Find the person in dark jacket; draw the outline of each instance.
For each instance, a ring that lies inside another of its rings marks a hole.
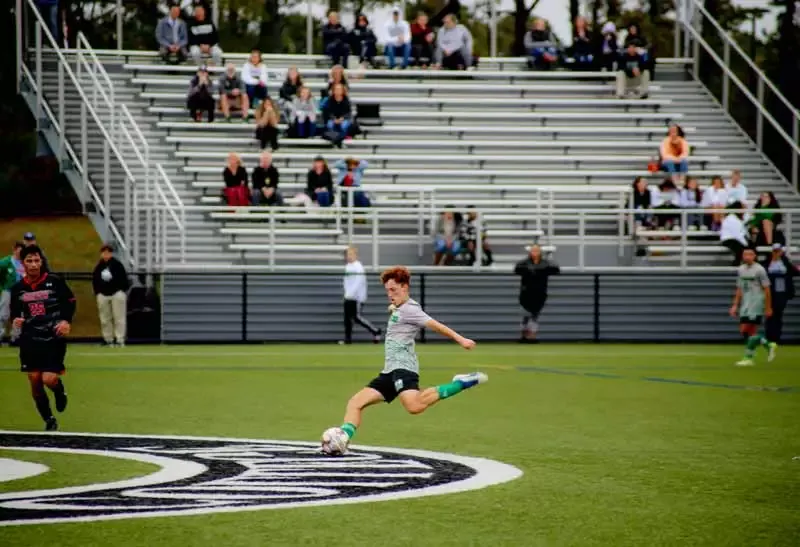
[[[297,68],[293,66],[288,69],[286,77],[279,91],[279,105],[281,108],[281,114],[287,121],[291,119],[292,111],[292,105],[299,93],[299,91],[304,85],[303,80]]]
[[[522,341],[531,342],[535,340],[538,332],[538,318],[545,304],[548,294],[548,281],[550,276],[560,274],[560,269],[555,263],[543,258],[541,248],[537,243],[529,248],[529,257],[515,265],[515,274],[521,276],[519,303],[527,313],[523,319],[522,330]]]
[[[206,18],[206,9],[202,6],[197,6],[195,9],[193,24],[189,27],[188,40],[190,53],[194,60],[198,65],[202,64],[203,58],[210,56],[217,66],[221,66],[223,53],[218,44],[219,40],[217,29],[213,22]]]
[[[330,57],[332,66],[337,65],[347,66],[350,47],[348,44],[348,33],[346,28],[339,23],[339,14],[335,11],[331,11],[328,15],[328,22],[322,28],[323,49],[325,54]]]
[[[374,58],[377,53],[377,39],[373,31],[369,26],[368,18],[363,14],[359,14],[357,18],[356,24],[350,34],[349,39],[351,49],[354,55],[358,55],[360,63],[364,69],[367,65],[374,66]]]
[[[616,31],[616,25],[612,22],[606,22],[603,26],[601,36],[600,45],[598,53],[599,59],[599,67],[604,70],[613,72],[615,64],[618,60],[619,56],[619,48],[618,37]]]
[[[420,12],[417,16],[416,21],[410,26],[412,50],[412,56],[416,64],[422,68],[426,68],[434,62],[435,30],[430,26],[428,15],[424,12]]]
[[[212,85],[209,77],[207,68],[203,65],[191,80],[187,100],[187,108],[189,109],[191,118],[196,121],[201,121],[203,111],[207,112],[209,122],[214,122],[215,103],[212,94]]]
[[[278,191],[279,173],[272,161],[272,153],[266,150],[261,153],[259,164],[252,172],[252,199],[253,205],[259,205],[263,203],[267,205],[283,205],[283,200],[281,195]]]
[[[644,177],[637,177],[633,183],[632,202],[630,208],[643,211],[650,211],[652,203],[652,194]],[[653,223],[653,217],[652,213],[643,212],[634,214],[634,222],[638,225],[645,227],[650,227]]]
[[[559,59],[559,54],[557,45],[553,34],[547,27],[546,21],[542,19],[535,19],[532,24],[531,30],[526,33],[524,37],[524,43],[525,49],[528,55],[528,67],[547,70],[555,66]]]
[[[122,263],[113,256],[113,246],[106,244],[101,247],[101,257],[94,270],[92,280],[94,293],[96,297],[104,345],[111,346],[115,344],[121,347],[125,345],[126,335],[127,301],[127,292],[130,287],[128,275]]]
[[[586,71],[593,69],[595,64],[595,45],[593,41],[592,33],[589,29],[585,18],[580,16],[575,19],[574,24],[571,51],[574,61],[574,69]]]
[[[333,204],[333,178],[325,160],[322,156],[316,156],[314,160],[312,168],[308,171],[306,193],[311,200],[316,202],[321,207],[327,207]]]
[[[228,156],[226,166],[223,172],[223,178],[225,185],[223,193],[229,206],[249,206],[251,199],[248,183],[247,173],[238,154],[232,152]]]
[[[766,270],[770,280],[770,284],[772,307],[772,315],[766,319],[765,331],[767,340],[776,344],[780,342],[783,328],[783,318],[786,306],[795,295],[794,279],[799,273],[797,268],[784,253],[784,247],[780,242],[772,245],[772,255],[762,262],[762,266]]]
[[[352,121],[352,108],[344,87],[342,84],[336,84],[333,88],[331,97],[329,97],[323,108],[323,118],[325,126],[327,130],[325,136],[335,144],[340,144],[348,136]]]

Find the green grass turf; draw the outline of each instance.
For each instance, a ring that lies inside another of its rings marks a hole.
[[[392,502],[153,519],[0,528],[0,545],[81,545],[280,546],[333,544],[352,546],[705,545],[797,545],[800,534],[800,473],[798,423],[800,412],[800,347],[782,347],[775,362],[767,364],[761,351],[755,368],[734,368],[742,353],[739,346],[667,345],[482,345],[469,354],[452,345],[420,346],[424,385],[446,382],[454,373],[482,369],[490,374],[490,383],[441,403],[421,416],[407,416],[398,403],[369,408],[356,441],[366,445],[425,449],[494,459],[520,467],[525,475],[512,482],[474,492]],[[378,346],[279,346],[71,348],[65,380],[72,400],[61,421],[63,431],[170,434],[301,440],[316,440],[324,428],[339,424],[345,400],[381,369],[382,353]],[[40,429],[40,425],[12,350],[0,351],[0,429]],[[70,472],[66,460],[53,471]]]
[[[79,486],[104,482],[109,482],[137,477],[158,471],[158,466],[142,462],[91,455],[63,454],[22,450],[8,450],[0,449],[0,458],[5,458],[46,465],[50,470],[42,475],[0,483],[0,493],[9,492]]]

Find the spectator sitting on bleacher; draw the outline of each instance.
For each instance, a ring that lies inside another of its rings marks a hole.
[[[460,229],[461,215],[449,210],[444,210],[441,214],[436,227],[436,234],[434,242],[434,265],[450,264],[453,260],[460,252],[461,248],[460,235]]]
[[[680,205],[680,194],[674,182],[670,178],[666,178],[653,193],[652,202],[652,207],[658,211],[667,211],[677,209]],[[655,214],[656,223],[659,228],[669,230],[678,227],[677,221],[678,215],[673,213]]]
[[[324,138],[339,146],[343,140],[348,137],[352,121],[352,109],[351,104],[347,96],[345,88],[342,84],[336,84],[333,88],[332,96],[328,97],[323,108],[323,119],[326,129]]]
[[[575,19],[572,39],[571,54],[574,60],[574,69],[586,71],[592,70],[595,65],[595,45],[592,33],[589,29],[585,18],[580,16]]]
[[[298,96],[294,100],[292,106],[292,113],[290,117],[290,122],[289,135],[296,138],[309,138],[315,136],[316,130],[317,105],[308,87],[301,87]]]
[[[715,212],[710,214],[706,213],[708,220],[706,223],[713,231],[719,231],[724,215],[722,211],[728,204],[727,192],[724,186],[722,178],[718,176],[713,176],[711,184],[703,193],[702,207],[705,209],[711,209],[720,210],[720,213]]]
[[[471,34],[465,26],[458,24],[455,15],[449,14],[444,17],[444,26],[438,31],[435,54],[436,68],[442,68],[452,70],[465,70],[472,65],[472,55],[473,39]]]
[[[474,209],[474,205],[470,205],[468,213],[461,223],[459,237],[462,250],[466,251],[468,255],[468,264],[473,266],[477,258],[477,236],[478,232],[477,221],[478,215]],[[482,261],[482,266],[487,266],[491,265],[493,261],[492,252],[488,239],[488,228],[484,219],[481,226],[481,245],[483,254]]]
[[[645,37],[643,36],[639,25],[635,23],[628,26],[628,32],[623,42],[623,49],[627,50],[630,45],[633,45],[636,49],[638,53],[642,58],[644,63],[649,64],[650,60],[649,49],[649,45]]]
[[[742,219],[744,213],[743,208],[743,204],[736,202],[731,204],[727,207],[728,213],[725,217],[721,225],[720,236],[720,243],[727,248],[733,253],[733,266],[740,266],[743,250],[749,246],[745,225]]]
[[[192,119],[198,122],[202,120],[202,111],[208,112],[208,121],[213,123],[214,119],[215,103],[212,94],[212,86],[206,66],[201,66],[198,70],[197,74],[191,79],[187,100],[187,105]]]
[[[171,4],[168,16],[160,20],[156,28],[156,38],[159,45],[159,53],[164,61],[170,63],[177,63],[182,62],[188,57],[188,34],[186,24],[180,17],[181,7],[177,4]]]
[[[279,172],[272,162],[272,156],[271,152],[265,150],[261,154],[259,161],[259,165],[253,169],[252,176],[252,205],[260,205],[263,203],[267,205],[275,205],[279,206],[283,204],[283,200],[281,195],[278,190],[279,176]]]
[[[392,10],[392,15],[385,25],[386,36],[387,40],[384,48],[384,52],[388,60],[388,65],[390,69],[396,68],[396,57],[399,55],[403,57],[402,68],[407,68],[409,64],[411,53],[411,37],[409,24],[401,17],[399,8],[395,6]]]
[[[529,56],[528,61],[528,67],[547,70],[555,66],[559,58],[559,54],[556,42],[552,33],[547,27],[546,20],[537,18],[532,22],[531,29],[524,35],[524,47]]]
[[[320,110],[324,110],[328,100],[332,93],[334,85],[340,84],[344,86],[345,92],[349,92],[349,84],[346,77],[344,68],[340,65],[336,65],[331,68],[329,74],[327,88],[321,91],[321,99],[319,105]]]
[[[328,22],[322,28],[322,32],[323,48],[324,52],[331,60],[332,65],[340,65],[347,66],[350,48],[347,42],[348,32],[339,22],[339,14],[335,11],[331,11],[328,15]]]
[[[229,206],[246,206],[250,205],[250,193],[248,187],[248,180],[247,173],[238,154],[231,152],[228,157],[227,163],[223,173],[223,177],[225,185],[224,195]]]
[[[748,201],[748,192],[746,186],[741,183],[741,174],[739,170],[733,170],[731,173],[731,178],[730,182],[726,187],[728,203],[732,203],[737,201],[747,205]]]
[[[616,25],[612,22],[606,22],[602,28],[602,37],[599,52],[600,69],[607,71],[613,71],[615,63],[619,61],[619,51],[618,38],[616,32]]]
[[[256,137],[259,141],[262,150],[266,149],[268,143],[273,151],[279,149],[278,140],[278,133],[279,115],[277,106],[270,100],[268,99],[261,102],[256,110]]]
[[[293,66],[288,69],[285,79],[279,91],[279,105],[284,116],[287,120],[290,119],[292,111],[292,105],[300,89],[304,86],[302,78],[297,68]]]
[[[242,67],[241,74],[246,90],[252,108],[257,108],[260,102],[265,100],[268,96],[267,84],[268,78],[267,68],[262,61],[260,49],[256,48],[252,48],[248,61]]]
[[[377,39],[373,31],[369,26],[368,18],[363,14],[358,14],[356,24],[350,34],[350,43],[353,54],[358,56],[360,64],[362,68],[367,68],[367,66],[375,66],[375,61],[374,59],[377,54]]]
[[[703,193],[700,189],[697,180],[692,177],[688,177],[682,190],[681,188],[679,206],[683,209],[696,209],[701,206]],[[702,224],[702,219],[703,215],[699,213],[686,213],[687,224],[688,230],[697,230]]]
[[[649,212],[652,206],[653,198],[652,193],[648,187],[648,183],[644,177],[637,177],[632,184],[633,188],[632,195],[632,208],[640,212],[634,213],[634,222],[637,227],[641,227],[648,228],[652,226],[653,222],[653,215]]]
[[[244,86],[241,78],[237,75],[235,65],[228,62],[225,73],[219,78],[220,108],[227,122],[230,121],[230,114],[231,110],[241,110],[242,118],[246,121],[249,117],[249,99],[247,95],[244,91]]]
[[[201,64],[204,57],[211,57],[213,61],[216,65],[221,65],[223,52],[218,44],[219,40],[217,29],[213,22],[206,19],[206,13],[204,7],[200,6],[195,8],[194,21],[189,30],[189,50],[194,60],[197,64]]]
[[[360,160],[353,158],[347,158],[344,160],[340,160],[335,163],[334,167],[337,171],[337,186],[348,187],[360,187],[363,174],[368,165],[367,160]],[[355,207],[370,207],[371,203],[366,193],[362,191],[353,190],[353,195],[352,202]],[[345,202],[341,205],[349,205],[349,200],[348,193],[343,193],[342,199]]]
[[[770,246],[779,238],[776,238],[776,228],[782,221],[782,214],[775,212],[767,212],[763,210],[772,209],[779,209],[780,205],[773,192],[762,192],[753,210],[753,216],[748,222],[751,232],[757,244],[762,245]]]
[[[619,69],[616,76],[616,93],[618,98],[624,98],[632,94],[639,98],[643,99],[648,97],[649,89],[649,73],[645,68],[644,60],[633,45],[629,45],[619,60]]]
[[[307,175],[307,181],[306,194],[310,200],[315,202],[321,207],[329,207],[333,202],[333,181],[332,176],[327,164],[322,156],[318,156],[314,158],[313,165]]]
[[[433,63],[435,34],[433,28],[428,24],[429,20],[428,15],[424,12],[419,12],[415,22],[410,26],[412,49],[412,54],[415,64],[423,68],[426,68]]]
[[[685,139],[680,135],[678,126],[674,125],[669,126],[668,134],[662,142],[660,149],[660,155],[662,166],[670,175],[673,181],[676,185],[681,183],[684,176],[688,171],[688,159],[690,147]]]

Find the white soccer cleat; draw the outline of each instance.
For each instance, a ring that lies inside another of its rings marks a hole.
[[[767,357],[768,362],[772,362],[774,359],[776,355],[777,344],[771,341],[768,345],[768,359]]]
[[[453,380],[455,382],[461,382],[463,389],[467,389],[479,384],[483,384],[488,382],[488,377],[485,373],[479,372],[473,372],[475,373],[463,374],[454,375]]]
[[[736,366],[744,367],[749,366],[754,366],[754,363],[752,359],[745,358],[735,363]]]

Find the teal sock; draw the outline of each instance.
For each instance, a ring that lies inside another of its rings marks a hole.
[[[748,358],[752,358],[755,352],[756,348],[762,345],[766,345],[768,342],[761,333],[757,333],[749,338],[747,341],[745,355]]]
[[[348,438],[352,439],[355,434],[357,427],[353,424],[349,422],[345,422],[341,427],[341,428],[348,436]]]
[[[445,384],[435,387],[439,395],[440,399],[445,399],[455,395],[459,393],[463,390],[463,386],[461,382],[456,381]]]

